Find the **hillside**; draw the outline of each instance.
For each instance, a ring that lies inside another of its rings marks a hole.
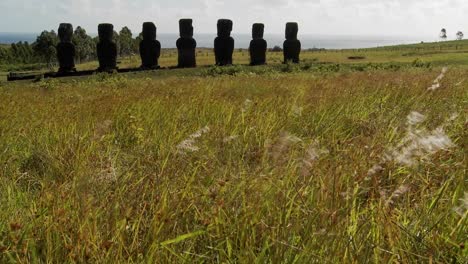
[[[309,64],[325,63],[346,64],[390,63],[403,64],[423,63],[435,66],[440,66],[449,64],[463,66],[468,64],[468,40],[452,41],[383,47],[367,49],[339,50],[304,50],[301,55],[302,63]],[[40,64],[20,65],[0,65],[0,80],[5,79],[8,71],[41,71],[45,72],[51,70],[43,68],[45,64]],[[214,55],[212,49],[197,49],[197,62],[199,66],[208,66],[214,64]],[[172,67],[177,64],[177,51],[173,49],[164,49],[160,59],[160,65],[163,67]],[[139,56],[119,58],[119,68],[134,68],[140,66],[140,60]],[[234,56],[234,63],[238,65],[247,65],[249,62],[248,50],[236,50]],[[281,52],[270,52],[266,55],[269,66],[280,65],[283,59]],[[91,70],[97,68],[97,61],[77,65],[79,70]]]
[[[209,50],[198,51],[199,68],[163,70],[124,74],[98,74],[86,77],[13,82],[0,82],[0,263],[179,263],[467,263],[468,252],[465,246],[468,232],[467,170],[468,124],[468,59],[466,41],[356,50],[303,52],[301,65],[282,65],[282,53],[268,53],[268,66],[249,67],[247,51],[236,51],[234,58],[237,66],[213,68],[213,53]],[[159,63],[165,67],[176,65],[175,50],[165,50]],[[138,67],[139,57],[121,58],[120,67]],[[97,68],[96,61],[79,65],[81,70]]]

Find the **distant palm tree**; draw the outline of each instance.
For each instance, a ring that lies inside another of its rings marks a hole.
[[[465,37],[464,36],[463,32],[459,31],[458,31],[456,35],[457,40],[461,40]]]
[[[440,33],[439,36],[441,39],[445,41],[447,38],[447,32],[445,28],[443,28]]]

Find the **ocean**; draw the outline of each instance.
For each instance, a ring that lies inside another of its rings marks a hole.
[[[386,46],[401,44],[409,44],[431,41],[435,41],[425,38],[398,37],[380,36],[336,36],[314,35],[299,35],[303,49],[319,48],[330,49],[351,49],[366,48]],[[0,33],[0,44],[9,44],[21,41],[27,41],[32,44],[39,33]],[[175,43],[179,36],[175,34],[159,33],[157,39],[161,42],[162,48],[175,48]],[[217,34],[197,34],[193,37],[196,39],[198,47],[212,48],[214,39]],[[248,48],[251,38],[250,34],[233,34],[236,48]],[[270,49],[276,45],[281,47],[284,40],[284,35],[264,35]],[[96,34],[89,34],[92,36],[96,36]]]

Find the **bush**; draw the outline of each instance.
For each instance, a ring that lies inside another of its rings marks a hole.
[[[430,68],[432,63],[428,62],[427,63],[423,61],[418,58],[419,59],[414,60],[412,63],[412,67],[421,68]]]
[[[279,46],[275,46],[269,51],[274,52],[281,52],[284,50]]]
[[[233,76],[238,74],[244,72],[244,69],[240,66],[234,65],[232,66],[222,66],[224,67],[217,66],[213,66],[208,68],[208,69],[203,72],[203,75],[208,76],[228,75],[232,75]]]

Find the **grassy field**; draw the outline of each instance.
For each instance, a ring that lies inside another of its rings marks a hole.
[[[99,74],[90,77],[42,80],[35,82],[0,83],[0,263],[464,263],[468,262],[467,237],[468,195],[467,191],[468,103],[468,55],[457,47],[439,49],[422,44],[380,50],[304,52],[304,63],[296,66],[279,64],[281,54],[269,53],[270,66],[261,67],[238,66],[222,68],[212,67],[116,75]],[[161,59],[162,66],[175,65],[174,51],[167,51]],[[213,64],[211,52],[203,51],[198,56],[199,65]],[[248,54],[236,51],[235,59],[238,64],[247,63]],[[122,66],[138,66],[138,59],[122,59]],[[85,69],[96,67],[95,62],[78,66]],[[363,60],[349,60],[348,56],[365,56]]]
[[[434,66],[442,66],[447,64],[464,66],[468,66],[468,40],[460,41],[448,41],[444,42],[394,46],[365,49],[339,50],[304,50],[301,55],[301,58],[304,63],[315,63],[356,64],[381,63],[409,64],[415,62],[429,63]],[[197,50],[197,62],[199,66],[209,66],[214,64],[214,55],[212,49],[201,48]],[[160,63],[161,67],[172,67],[177,65],[177,51],[174,49],[164,49],[161,54]],[[41,66],[40,64],[24,65],[0,65],[0,81],[5,80],[9,67],[14,71],[19,71],[23,68],[27,71],[32,68],[35,69]],[[132,68],[139,67],[141,62],[139,56],[119,58],[119,68]],[[249,62],[249,54],[247,49],[237,49],[234,54],[234,63],[237,65],[247,65]],[[270,65],[274,65],[281,64],[283,60],[282,52],[267,52],[267,60]],[[98,63],[94,61],[88,63],[84,63],[77,66],[78,70],[93,70],[98,67]],[[359,59],[352,59],[352,57],[363,57]],[[42,69],[42,71],[51,71],[48,69]]]

